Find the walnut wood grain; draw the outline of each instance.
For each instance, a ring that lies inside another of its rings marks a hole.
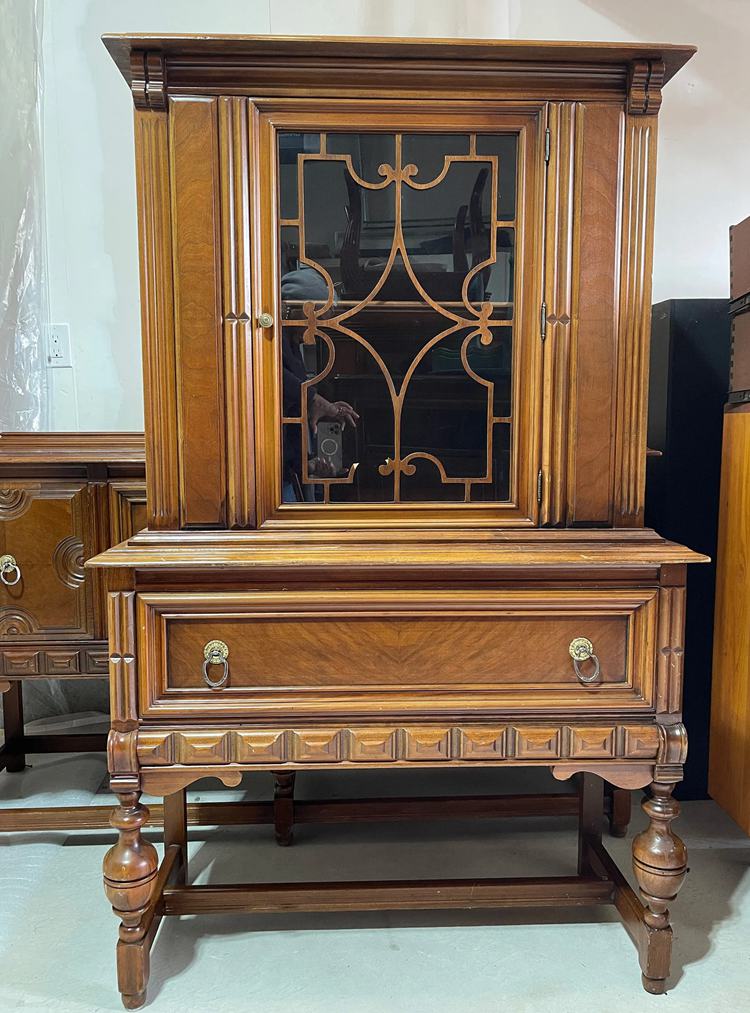
[[[220,297],[219,183],[217,101],[207,100],[172,100],[169,117],[175,286],[175,343],[176,351],[181,523],[187,527],[224,527],[226,518],[223,360]]]
[[[576,205],[580,207],[573,247],[578,276],[574,291],[574,323],[572,335],[574,364],[571,388],[571,413],[575,442],[569,445],[568,512],[567,523],[576,526],[606,526],[612,523],[612,453],[615,416],[616,314],[616,252],[612,241],[617,231],[618,209],[618,159],[622,114],[616,107],[592,104],[580,104],[577,113],[576,160]]]

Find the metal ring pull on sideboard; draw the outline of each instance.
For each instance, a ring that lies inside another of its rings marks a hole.
[[[569,652],[573,660],[573,664],[576,675],[580,682],[584,684],[590,684],[595,682],[599,678],[600,672],[600,665],[599,660],[594,651],[593,645],[591,641],[584,637],[577,637],[571,641],[569,648]],[[594,667],[592,673],[588,675],[584,674],[580,667],[580,663],[589,660],[593,661]]]
[[[0,556],[0,580],[7,586],[13,586],[19,583],[21,579],[21,571],[14,557],[9,554]]]
[[[229,676],[228,657],[229,649],[226,643],[220,640],[211,640],[204,647],[203,677],[206,684],[212,689],[217,690],[222,688],[226,683]],[[209,666],[218,666],[222,666],[222,671],[218,680],[212,679],[209,673]]]

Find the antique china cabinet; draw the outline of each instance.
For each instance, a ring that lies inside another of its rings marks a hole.
[[[232,37],[118,36],[104,39],[134,96],[145,371],[148,529],[92,560],[107,579],[112,700],[109,758],[119,839],[104,859],[105,889],[120,920],[119,988],[129,1009],[145,1002],[150,948],[162,915],[225,911],[343,910],[615,904],[638,949],[645,989],[663,992],[669,971],[671,934],[668,907],[686,875],[686,850],[670,826],[679,809],[671,796],[686,754],[681,677],[686,564],[704,558],[643,528],[645,424],[657,119],[662,86],[694,52],[675,46]],[[194,886],[186,880],[185,787],[206,774],[236,786],[245,770],[437,766],[541,765],[581,782],[579,868],[562,878]],[[634,839],[633,856],[641,903],[601,843],[602,781],[625,788],[647,787],[648,828]],[[142,790],[165,797],[165,858],[143,838]]]

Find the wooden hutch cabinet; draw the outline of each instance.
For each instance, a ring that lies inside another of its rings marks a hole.
[[[119,989],[128,1009],[145,1002],[149,950],[162,915],[202,912],[615,904],[637,946],[646,990],[662,992],[669,972],[671,930],[668,909],[686,873],[686,850],[671,828],[687,742],[681,715],[685,566],[704,558],[643,528],[646,400],[657,119],[662,86],[694,52],[689,46],[114,35],[104,39],[134,96],[145,370],[148,529],[92,560],[108,583],[112,720],[109,755],[119,840],[104,859],[105,888],[120,922]],[[187,885],[185,787],[208,774],[236,786],[245,770],[437,766],[540,765],[581,781],[579,875],[560,879],[216,886]],[[601,843],[602,780],[624,788],[651,787],[644,807],[650,824],[633,842],[640,903]],[[165,859],[143,837],[143,791],[165,796]]]

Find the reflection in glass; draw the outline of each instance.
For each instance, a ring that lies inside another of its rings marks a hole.
[[[281,224],[279,252],[283,327],[280,352],[283,402],[283,502],[291,503],[503,502],[511,497],[511,459],[516,148],[514,135],[358,134],[279,134]]]

